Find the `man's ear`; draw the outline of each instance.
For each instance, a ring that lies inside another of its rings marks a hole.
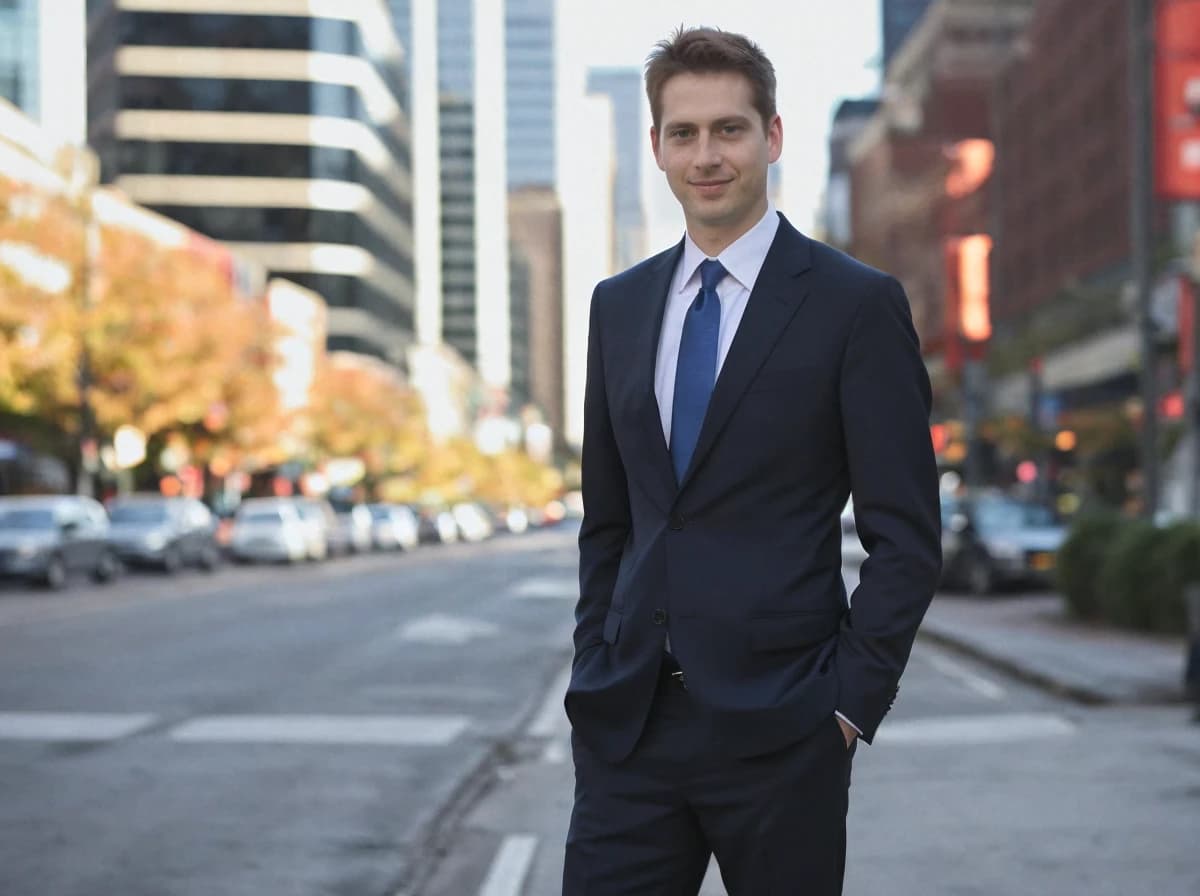
[[[661,158],[659,136],[657,128],[652,126],[650,130],[650,137],[653,154],[659,169],[666,171]]]

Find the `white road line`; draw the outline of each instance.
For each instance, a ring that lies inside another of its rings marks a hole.
[[[538,714],[531,723],[527,733],[529,737],[542,738],[551,737],[566,728],[566,716],[562,701],[569,683],[572,665],[568,663],[550,687]]]
[[[543,763],[552,764],[562,764],[566,762],[568,757],[568,752],[566,743],[560,739],[556,738],[548,741],[542,754],[541,759]]]
[[[518,896],[521,892],[533,861],[538,841],[537,836],[523,835],[506,835],[490,867],[487,875],[479,891],[479,896]]]
[[[1075,731],[1075,726],[1064,718],[1053,714],[1015,713],[1008,714],[949,716],[925,719],[888,721],[880,729],[877,736],[878,741],[888,744],[948,745],[974,745],[1010,743],[1034,739],[1068,736]]]
[[[495,624],[482,620],[438,614],[434,614],[409,621],[397,629],[396,635],[401,641],[437,645],[461,646],[479,638],[487,638],[496,636],[500,630]]]
[[[578,597],[579,590],[578,579],[574,577],[536,577],[523,580],[511,586],[507,593],[509,597],[521,599],[554,599],[575,601]]]
[[[982,696],[994,700],[1002,700],[1007,696],[1004,688],[992,681],[974,672],[963,665],[937,652],[927,651],[924,656],[936,670]]]
[[[155,717],[147,714],[59,713],[0,713],[0,740],[65,741],[105,741],[123,738],[151,725]]]
[[[201,717],[182,724],[169,733],[170,739],[183,742],[322,744],[357,745],[445,746],[454,740],[469,728],[469,719],[462,716],[247,716]]]

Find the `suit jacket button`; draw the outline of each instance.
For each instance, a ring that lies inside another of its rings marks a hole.
[[[678,531],[682,530],[684,528],[685,520],[681,514],[673,514],[669,520],[669,526],[671,530]]]
[[[652,614],[652,622],[656,625],[664,625],[667,620],[667,612],[660,608],[654,610]]]

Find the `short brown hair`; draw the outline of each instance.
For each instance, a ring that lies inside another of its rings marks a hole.
[[[663,87],[670,78],[683,73],[735,72],[744,75],[752,86],[754,107],[760,112],[765,130],[776,114],[776,77],[773,65],[760,48],[743,35],[706,27],[685,28],[681,25],[670,38],[658,42],[648,57],[645,67],[646,92],[651,108],[653,125],[657,129],[661,124]]]

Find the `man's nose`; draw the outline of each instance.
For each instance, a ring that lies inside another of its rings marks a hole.
[[[719,143],[710,135],[701,133],[698,143],[698,150],[695,160],[696,167],[707,168],[719,167],[722,160]]]

